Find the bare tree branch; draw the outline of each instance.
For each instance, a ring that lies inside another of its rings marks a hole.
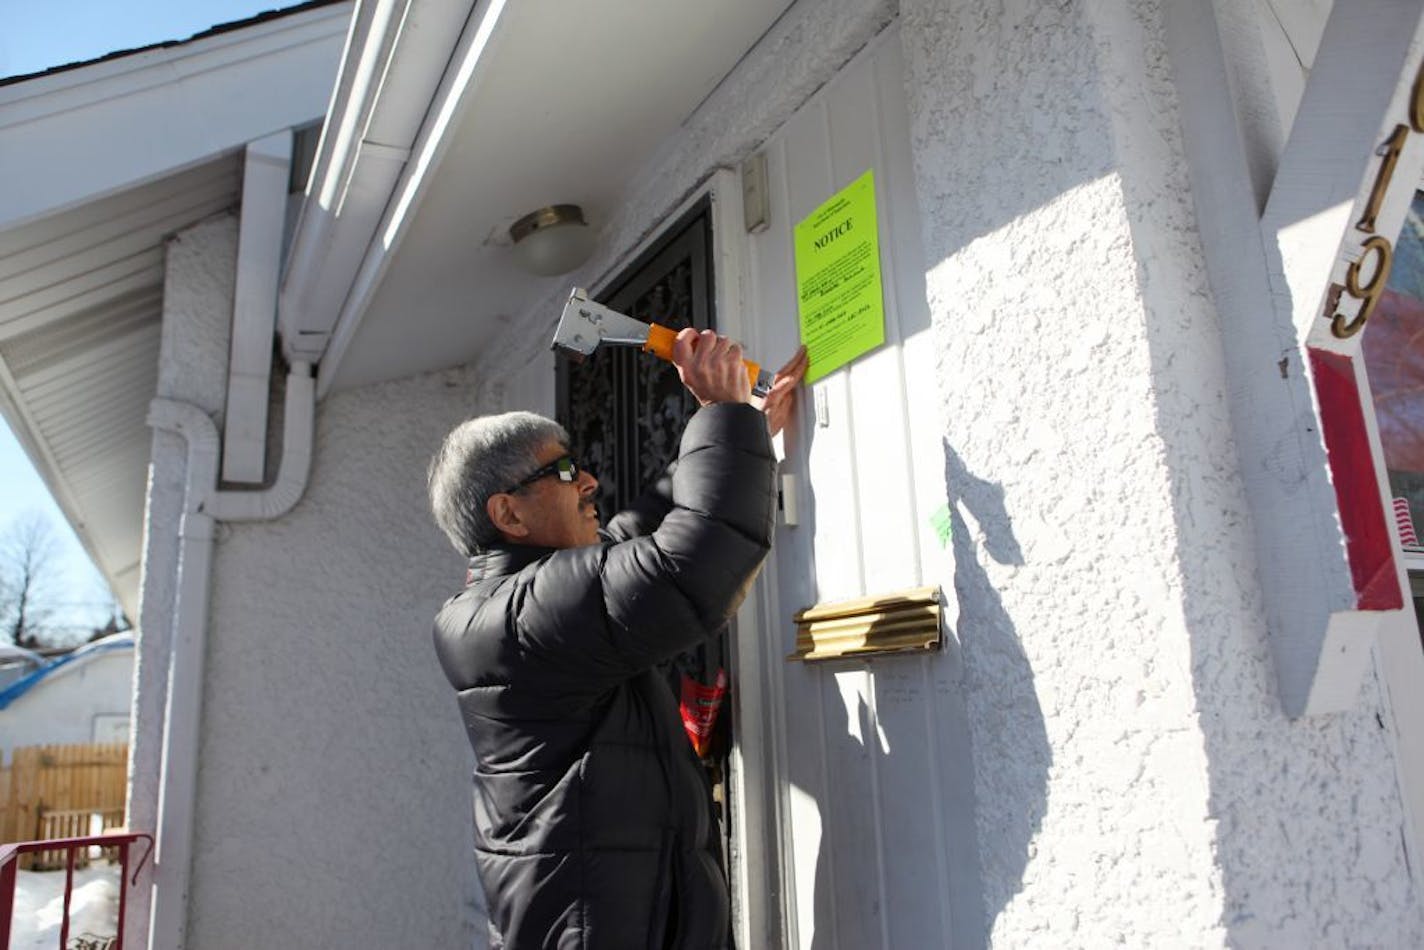
[[[57,537],[49,521],[37,512],[27,512],[12,520],[0,534],[0,623],[5,635],[16,645],[35,647],[48,634],[61,581]]]

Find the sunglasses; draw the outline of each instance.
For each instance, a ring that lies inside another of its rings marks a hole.
[[[582,469],[572,454],[565,454],[533,472],[510,488],[504,489],[502,493],[512,494],[543,478],[553,475],[557,476],[561,482],[574,482],[578,477]]]

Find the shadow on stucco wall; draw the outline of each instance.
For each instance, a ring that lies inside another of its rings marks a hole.
[[[857,864],[859,856],[833,854],[834,849],[826,845],[835,811],[834,803],[828,795],[827,800],[820,803],[823,832],[822,844],[817,854],[813,904],[814,930],[810,947],[814,950],[844,950],[837,923],[836,881],[834,868],[835,858]],[[868,757],[869,751],[865,742],[852,734],[846,708],[841,702],[825,702],[827,755],[828,760],[843,762]],[[857,716],[860,736],[875,736],[875,728],[864,699],[857,697]],[[853,664],[829,664],[821,671],[828,674],[837,668],[851,669]]]
[[[977,854],[950,855],[953,861],[974,862],[972,869],[962,865],[964,880],[980,882],[984,915],[980,921],[955,920],[955,948],[987,946],[994,921],[1021,887],[1031,844],[1047,810],[1048,776],[1052,756],[1032,669],[1021,643],[1021,636],[979,558],[985,557],[1002,566],[1022,566],[1026,562],[1008,513],[1003,486],[973,474],[948,440],[943,441],[945,480],[955,561],[954,586],[959,608],[957,645],[964,691],[949,700],[960,707],[951,718],[966,724],[964,737],[976,779],[967,793],[975,803],[968,831],[977,837]],[[974,730],[967,729],[964,692],[991,697],[979,705]],[[972,518],[978,530],[972,532],[964,514]]]

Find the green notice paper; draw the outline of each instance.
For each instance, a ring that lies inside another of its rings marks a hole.
[[[807,346],[809,361],[806,382],[811,383],[884,343],[884,315],[873,170],[868,170],[797,224],[793,232],[801,341]]]

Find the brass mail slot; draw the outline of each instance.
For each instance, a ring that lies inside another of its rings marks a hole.
[[[797,625],[796,650],[787,660],[817,660],[938,650],[942,642],[940,599],[938,587],[923,587],[891,594],[840,602],[815,605],[799,612],[793,618]]]

